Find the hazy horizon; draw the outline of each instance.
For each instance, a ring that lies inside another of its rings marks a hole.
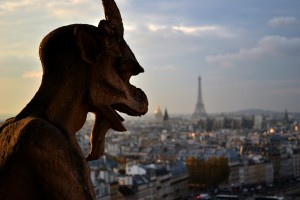
[[[229,114],[237,113],[242,112],[240,113],[246,112],[244,113],[250,112],[254,110],[258,113],[261,114],[265,112],[277,113],[284,114],[286,110],[280,111],[272,110],[268,110],[251,108],[250,109],[236,110],[228,111],[224,111],[213,113],[206,113],[209,115]],[[169,117],[184,116],[192,116],[193,113],[173,113],[168,111],[168,113]],[[7,118],[16,116],[19,113],[0,113],[0,120],[7,119],[4,117],[8,117]],[[140,118],[141,117],[129,116],[125,114],[121,113],[120,114],[125,118],[132,119],[136,118]],[[150,111],[144,116],[153,117],[155,116],[154,112]],[[289,112],[288,110],[286,111],[290,114],[295,114],[300,115],[300,112]],[[91,118],[90,114],[93,115],[93,113],[89,112],[87,118]],[[164,116],[164,109],[161,110],[161,111]]]
[[[198,88],[198,76],[202,76],[202,90],[203,102],[207,113],[213,113],[232,112],[251,108],[283,112],[300,112],[299,100],[300,96],[300,20],[300,1],[294,0],[256,0],[248,1],[230,0],[226,1],[220,0],[205,1],[201,0],[172,1],[162,0],[147,1],[143,0],[116,0],[122,15],[125,28],[125,38],[140,63],[145,68],[145,73],[133,78],[131,82],[144,90],[149,99],[149,113],[153,113],[158,104],[163,112],[166,107],[169,113],[193,114],[196,105]],[[75,23],[83,23],[97,25],[100,20],[104,18],[101,0],[64,0],[60,1],[48,0],[23,0],[11,1],[5,0],[0,2],[0,97],[0,113],[18,113],[31,99],[40,85],[42,71],[38,55],[38,47],[40,42],[45,35],[57,27]]]

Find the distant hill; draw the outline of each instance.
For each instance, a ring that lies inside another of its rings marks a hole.
[[[286,110],[280,111],[275,111],[259,109],[245,109],[243,110],[233,111],[217,113],[208,113],[211,115],[218,115],[222,114],[229,115],[257,115],[274,116],[279,116],[284,115],[285,111]],[[296,116],[300,116],[300,113],[294,112],[290,112],[288,109],[288,114],[291,115]]]
[[[244,109],[246,110],[241,110],[234,112],[231,113],[241,114],[245,114],[256,115],[261,114],[265,115],[276,114],[281,114],[285,112],[285,110],[281,112],[277,111],[273,111],[260,109]]]
[[[285,114],[285,110],[281,111],[275,111],[259,109],[244,109],[246,110],[242,110],[231,112],[227,112],[223,114],[234,115],[260,115],[278,117],[283,116]],[[292,112],[288,111],[288,114],[291,116],[298,118],[300,117],[300,113],[296,112]]]

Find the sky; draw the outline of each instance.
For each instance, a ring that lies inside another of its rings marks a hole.
[[[202,78],[202,95],[205,108],[208,113],[228,112],[252,108],[277,111],[300,112],[300,0],[294,0],[156,0],[116,0],[122,15],[125,31],[125,39],[133,51],[136,57],[145,70],[143,74],[131,78],[131,83],[141,88],[147,94],[149,102],[149,113],[153,113],[156,107],[160,106],[161,110],[167,109],[169,114],[176,113],[190,114],[194,112],[197,101],[198,83],[198,75]],[[42,72],[38,54],[39,43],[45,35],[54,29],[68,24],[83,23],[97,26],[98,22],[104,18],[101,0],[0,0],[0,114],[17,114],[31,99],[40,85]]]

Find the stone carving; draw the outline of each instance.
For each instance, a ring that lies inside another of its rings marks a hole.
[[[105,13],[105,20],[101,20],[98,27],[85,24],[74,24],[58,28],[47,35],[41,42],[39,52],[43,70],[42,83],[35,96],[17,116],[6,121],[0,128],[0,199],[96,199],[90,177],[88,165],[86,160],[98,159],[104,152],[104,138],[107,130],[111,128],[118,131],[126,131],[122,123],[123,119],[115,110],[134,116],[139,116],[145,114],[148,108],[148,101],[144,92],[129,83],[130,77],[145,71],[139,64],[131,50],[123,38],[124,31],[121,16],[116,4],[113,0],[102,0]],[[75,133],[84,125],[88,111],[95,113],[96,119],[91,135],[91,150],[85,159],[75,137]]]

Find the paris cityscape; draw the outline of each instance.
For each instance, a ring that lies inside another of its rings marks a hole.
[[[93,186],[97,200],[188,200],[203,199],[220,200],[224,199],[255,200],[293,200],[300,199],[300,75],[300,1],[292,0],[257,0],[247,1],[231,0],[227,1],[167,0],[152,1],[142,0],[115,0],[122,15],[124,38],[145,72],[125,81],[135,86],[130,87],[145,92],[144,101],[148,100],[148,113],[140,117],[133,117],[118,113],[125,119],[122,123],[127,130],[121,133],[110,128],[100,146],[104,143],[104,152],[100,159],[88,161],[81,154],[88,155],[91,150],[92,132],[96,126],[94,113],[88,113],[84,126],[86,113],[82,116],[72,115],[58,106],[51,107],[63,115],[60,122],[71,116],[75,125],[84,125],[81,129],[76,129],[76,138],[79,146],[74,142],[87,170],[79,174],[91,179],[93,185],[84,183],[81,178],[75,178],[85,191],[87,187],[92,191]],[[9,123],[26,105],[38,89],[44,77],[39,55],[40,43],[47,33],[55,29],[70,24],[87,24],[97,27],[100,19],[107,19],[100,0],[63,0],[59,1],[21,0],[14,1],[4,0],[0,2],[0,97],[0,135],[2,124]],[[30,187],[28,182],[11,181],[9,186],[1,188],[8,180],[1,177],[0,185],[0,194],[7,193],[6,188],[17,185],[29,194]],[[67,89],[55,94],[62,100],[56,105],[78,108],[67,103],[66,99],[73,100]],[[50,176],[54,174],[56,187],[60,183],[72,184],[68,181],[56,178],[52,168],[54,163],[46,158],[51,169]],[[76,83],[70,85],[69,90],[81,85],[76,78]],[[81,169],[76,162],[71,162],[71,168]],[[4,161],[7,154],[4,150],[0,157]],[[60,172],[66,177],[70,177],[66,172],[59,168]],[[50,193],[59,193],[46,185]],[[65,78],[50,83],[63,83]],[[19,163],[16,168],[16,172],[22,171]],[[63,58],[70,54],[58,53]],[[11,175],[2,170],[0,161],[0,172]],[[66,193],[73,193],[59,186]],[[66,66],[71,66],[82,62],[75,62]],[[73,190],[74,196],[81,193]],[[61,166],[66,166],[64,158]],[[7,136],[8,143],[13,140]],[[76,94],[85,94],[80,90]]]
[[[300,186],[300,152],[299,148],[300,142],[300,115],[296,113],[290,113],[286,110],[282,112],[275,112],[259,110],[246,110],[238,112],[215,114],[211,115],[206,112],[202,96],[201,79],[199,76],[197,102],[194,113],[190,115],[170,115],[168,110],[158,107],[147,116],[140,118],[126,118],[124,124],[127,129],[126,133],[109,130],[105,139],[105,154],[98,160],[89,162],[91,173],[91,177],[98,199],[208,199],[212,198],[221,199],[258,199],[264,197],[275,197],[272,199],[295,199],[299,192]],[[77,139],[85,155],[90,151],[89,139],[93,124],[93,117],[89,116],[85,125],[77,134]]]
[[[175,115],[169,114],[167,108],[162,109],[158,105],[155,110],[145,116],[137,118],[125,117],[124,125],[127,129],[126,133],[109,130],[105,138],[105,153],[100,159],[89,162],[91,180],[94,186],[97,199],[181,199],[297,199],[300,191],[300,113],[291,113],[286,110],[282,112],[275,112],[256,109],[251,109],[234,112],[214,114],[207,113],[202,95],[201,77],[199,75],[198,82],[197,101],[194,112],[190,114]],[[88,114],[86,123],[81,130],[76,133],[77,140],[84,154],[87,155],[90,150],[90,135],[94,122],[93,114]],[[4,118],[9,116],[1,116],[0,125],[4,122]]]

